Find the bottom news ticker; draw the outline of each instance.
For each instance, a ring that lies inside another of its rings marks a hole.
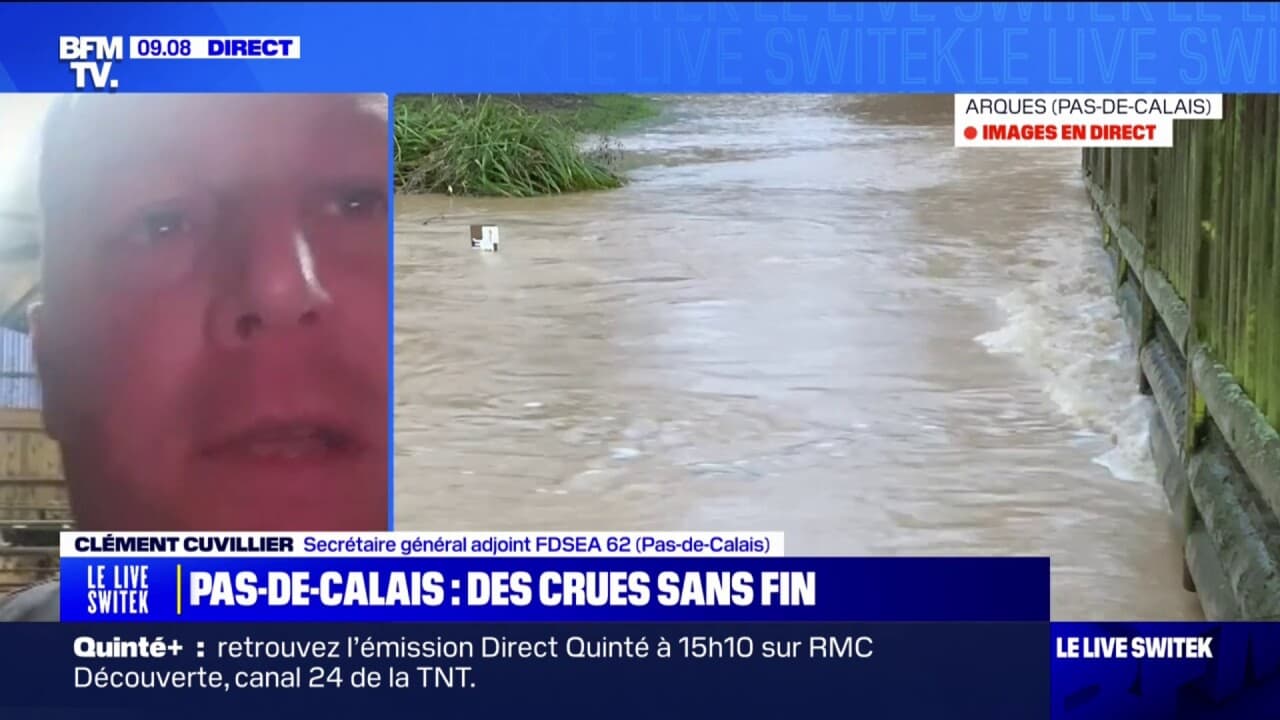
[[[1280,708],[1280,625],[1262,623],[1051,623],[1048,558],[850,558],[786,556],[780,533],[652,533],[524,534],[519,533],[237,534],[66,534],[61,543],[60,623],[0,623],[0,709],[61,709],[63,717],[99,717],[206,716],[360,716],[378,712],[447,717],[490,717],[551,710],[563,717],[645,717],[1094,718],[1261,718]]]

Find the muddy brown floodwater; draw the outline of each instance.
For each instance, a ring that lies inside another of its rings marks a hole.
[[[1181,555],[1146,447],[1146,401],[1136,393],[1134,356],[1108,287],[1109,270],[1082,187],[1079,151],[960,151],[952,146],[949,100],[777,95],[669,97],[661,121],[620,138],[632,183],[618,191],[526,200],[398,197],[396,232],[396,522],[400,529],[467,530],[782,530],[790,554],[925,555],[1051,555],[1054,619],[1176,619],[1200,617],[1195,597],[1181,588]],[[500,254],[470,249],[467,225],[484,222],[501,227]]]

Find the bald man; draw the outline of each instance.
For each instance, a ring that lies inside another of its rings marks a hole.
[[[90,531],[386,530],[388,510],[388,226],[387,120],[385,99],[354,96],[149,96],[103,95],[61,98],[46,122],[41,159],[40,196],[44,225],[41,305],[32,310],[31,327],[43,392],[46,429],[61,447],[76,527]],[[0,606],[2,620],[55,620],[59,612],[56,582],[19,592]]]

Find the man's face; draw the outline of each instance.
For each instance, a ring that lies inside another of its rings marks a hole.
[[[91,121],[78,123],[59,146],[46,148],[44,304],[32,318],[49,432],[61,443],[76,517],[85,530],[377,530],[387,528],[388,302],[386,112],[350,96],[105,97]]]

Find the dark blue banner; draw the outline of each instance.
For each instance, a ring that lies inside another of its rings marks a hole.
[[[739,2],[731,3],[234,3],[7,4],[0,7],[0,90],[72,91],[76,72],[58,56],[61,37],[86,38],[87,61],[113,63],[109,71],[98,65],[106,87],[137,91],[503,92],[1072,92],[1272,92],[1280,90],[1280,7],[1272,3],[1104,3],[1100,2],[810,3]],[[263,42],[242,45],[252,59],[196,60],[181,40],[149,42],[130,53],[130,36],[251,36]],[[96,39],[123,38],[123,54],[100,54]],[[298,60],[278,59],[288,49],[298,51]]]
[[[1135,720],[1162,718],[1208,719],[1255,719],[1280,717],[1280,623],[1055,623],[1053,627],[1053,717],[1062,719]]]
[[[85,708],[146,709],[169,715],[181,706],[183,715],[302,717],[527,717],[550,713],[563,718],[808,718],[825,717],[1029,720],[1048,717],[1047,624],[533,624],[500,625],[449,624],[311,625],[84,625],[0,626],[0,647],[23,650],[0,654],[0,706],[75,708],[74,717],[92,717]],[[137,657],[140,643],[152,657]]]
[[[1049,560],[1044,558],[691,558],[673,559],[583,558],[261,558],[239,557],[189,558],[71,558],[62,559],[61,616],[64,621],[235,621],[239,622],[368,621],[502,622],[507,621],[1047,621],[1049,617]]]
[[[194,714],[255,716],[263,711],[322,717],[431,710],[432,716],[485,718],[554,711],[559,717],[819,717],[852,715],[867,718],[1171,718],[1258,719],[1275,717],[1280,704],[1280,625],[1257,623],[704,623],[523,623],[0,624],[0,709],[63,708],[67,717],[136,717],[180,705]],[[89,713],[89,708],[114,708],[122,715]]]

